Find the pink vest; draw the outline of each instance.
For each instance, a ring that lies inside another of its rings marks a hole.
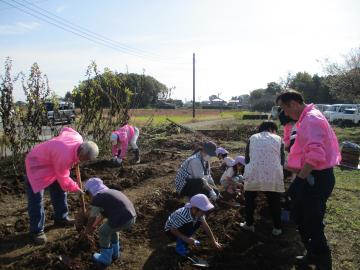
[[[306,106],[299,119],[296,124],[297,132],[297,136],[294,144],[292,147],[288,157],[288,167],[301,170],[305,163],[307,163],[313,166],[315,170],[320,170],[333,167],[341,162],[341,157],[337,138],[333,130],[326,119],[320,111],[316,109],[314,105],[312,104]]]
[[[123,158],[126,156],[129,142],[134,137],[135,133],[135,132],[134,128],[130,125],[124,125],[124,126],[117,130],[112,133],[116,134],[118,137],[118,144],[112,146],[112,152],[113,156],[117,156],[120,149],[121,149],[121,158]]]
[[[25,161],[27,177],[34,193],[36,193],[44,189],[57,180],[61,187],[65,191],[78,191],[79,189],[78,185],[70,178],[70,170],[73,165],[79,162],[77,151],[79,147],[83,142],[83,140],[80,134],[71,128],[64,127],[59,136],[37,145],[27,154]]]

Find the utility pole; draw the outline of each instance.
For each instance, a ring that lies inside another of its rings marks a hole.
[[[193,118],[195,118],[195,53],[193,53]]]

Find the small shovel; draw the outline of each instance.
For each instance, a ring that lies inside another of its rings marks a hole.
[[[81,211],[76,214],[75,219],[76,219],[75,222],[76,229],[79,233],[83,229],[87,222],[86,210],[85,203],[84,193],[80,192],[82,193],[79,193],[79,197],[81,206]],[[80,169],[79,164],[77,164],[75,169],[76,173],[76,179],[79,186],[81,190],[83,190],[81,178]]]
[[[198,258],[194,256],[190,257],[188,257],[190,256],[186,257],[192,264],[192,265],[196,267],[207,268],[209,267],[209,265],[207,261],[203,259]]]
[[[64,264],[68,269],[73,270],[80,270],[84,269],[84,268],[78,260],[75,260],[66,255],[60,255],[58,258],[60,262]]]

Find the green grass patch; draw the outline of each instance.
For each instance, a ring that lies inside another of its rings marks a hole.
[[[356,191],[360,192],[360,171],[350,170],[341,170],[337,168],[335,171],[336,179],[336,183],[335,188],[340,189],[352,191]],[[360,198],[359,196],[359,200],[360,202]]]
[[[168,118],[173,121],[180,124],[184,124],[188,123],[206,121],[214,120],[229,119],[240,119],[243,114],[248,112],[230,111],[224,111],[216,113],[212,113],[206,112],[199,111],[194,119],[192,116],[192,112],[190,110],[187,114],[182,113],[176,114],[176,111],[170,111],[170,109],[168,114],[154,114],[152,124],[157,125],[163,124],[167,122],[166,119]],[[147,123],[152,117],[152,115],[136,115],[131,118],[131,121],[134,125],[141,126]]]
[[[355,171],[335,169],[336,183],[335,188],[328,202],[328,205],[326,219],[329,228],[337,232],[355,233],[360,233],[360,171]]]
[[[343,128],[339,127],[335,127],[334,130],[337,135],[339,142],[347,141],[351,141],[355,143],[360,144],[360,129],[359,127]]]

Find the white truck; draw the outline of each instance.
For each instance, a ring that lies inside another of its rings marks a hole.
[[[348,122],[348,123],[352,122],[354,124],[358,124],[360,120],[360,105],[358,104],[334,104],[329,107],[325,112],[323,112],[324,115],[330,123]]]

